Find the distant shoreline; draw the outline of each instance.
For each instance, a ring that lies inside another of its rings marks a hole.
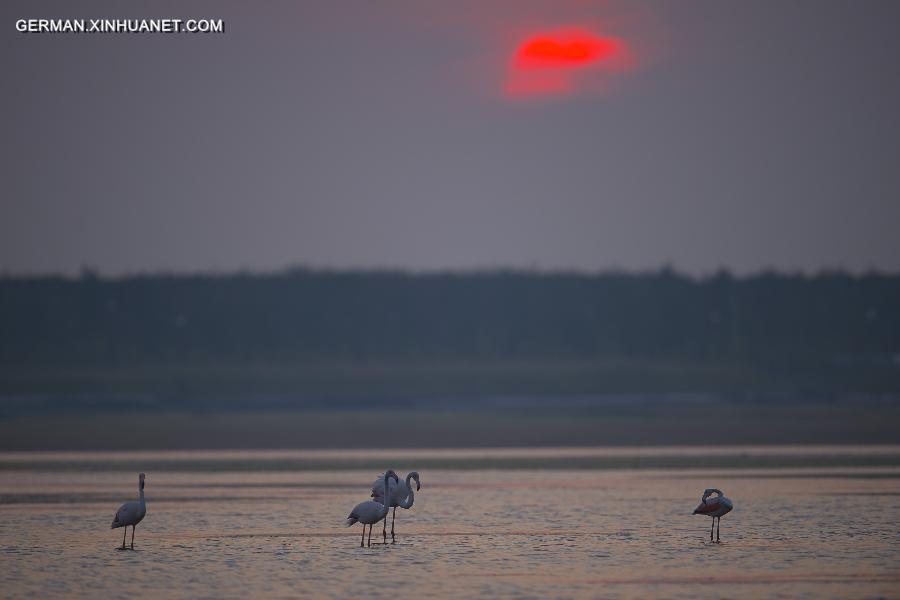
[[[261,278],[310,275],[351,276],[453,277],[519,276],[536,277],[650,277],[664,275],[699,281],[723,277],[743,280],[766,277],[806,278],[829,277],[900,277],[900,269],[895,270],[872,267],[861,269],[826,267],[811,269],[776,267],[767,267],[737,271],[724,267],[693,272],[668,263],[663,263],[656,267],[638,268],[580,268],[500,265],[479,267],[413,268],[398,266],[366,266],[362,267],[301,264],[290,265],[279,268],[181,269],[145,269],[109,272],[87,265],[77,270],[30,270],[0,269],[0,281],[53,279],[72,280],[88,279],[112,281],[165,278],[239,278],[256,277]]]
[[[738,392],[831,393],[900,392],[900,275],[823,273],[812,276],[771,273],[736,278],[724,271],[707,278],[691,278],[666,269],[646,274],[588,274],[500,271],[412,274],[399,272],[294,270],[276,274],[163,275],[105,278],[87,272],[81,277],[0,277],[0,395],[129,393],[186,398],[234,393],[392,396],[408,394],[561,394],[607,392]]]

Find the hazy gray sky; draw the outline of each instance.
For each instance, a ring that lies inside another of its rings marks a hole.
[[[702,274],[722,265],[743,273],[766,267],[900,270],[900,40],[900,2],[557,1],[323,2],[2,3],[0,45],[3,85],[0,272],[75,271],[86,264],[108,273],[155,270],[274,269],[296,264],[337,267],[463,268],[496,266],[587,269],[675,267]],[[27,18],[222,18],[226,34],[18,34],[15,20]],[[620,43],[618,61],[516,74],[515,51],[533,35],[577,31]]]

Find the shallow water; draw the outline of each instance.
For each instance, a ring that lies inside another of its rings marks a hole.
[[[620,457],[617,468],[530,468],[530,460],[578,457],[579,450],[517,451],[440,451],[442,459],[461,461],[465,468],[420,469],[423,485],[411,510],[397,512],[397,543],[384,545],[376,526],[371,548],[359,548],[361,526],[341,527],[352,506],[368,497],[368,486],[378,472],[353,468],[353,453],[287,453],[7,454],[0,456],[0,593],[3,597],[122,597],[135,595],[177,597],[398,597],[605,597],[900,597],[900,466],[883,461],[898,448],[845,448],[817,449],[822,466],[792,466],[791,449],[751,449],[786,461],[766,467],[697,469],[685,462],[668,469],[628,468],[628,461],[650,454],[684,454],[686,450],[584,450],[582,454]],[[119,503],[136,496],[136,473],[121,470],[124,460],[171,468],[147,471],[148,516],[137,529],[134,551],[120,549],[123,531],[108,529]],[[735,510],[722,519],[722,543],[709,543],[709,518],[690,514],[705,487],[720,486],[735,503]],[[341,461],[352,468],[281,470],[284,459]],[[428,452],[403,451],[403,455],[378,454],[388,465],[433,460]],[[512,455],[524,462],[489,468]],[[875,467],[862,466],[858,458],[872,454]],[[687,456],[704,457],[704,449],[693,449]],[[270,467],[247,469],[248,461]],[[736,461],[749,451],[734,451]]]

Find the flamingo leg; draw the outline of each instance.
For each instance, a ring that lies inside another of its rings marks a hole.
[[[392,523],[392,527],[391,532],[392,542],[396,541],[394,529],[394,523],[396,515],[396,507],[393,508]],[[385,517],[385,521],[386,523],[386,519]]]
[[[123,535],[123,540],[122,549],[124,549],[126,548],[125,541],[127,534],[127,524],[124,528]]]
[[[360,547],[364,547],[365,533],[366,529],[366,525],[364,523],[363,525],[363,529],[361,538],[361,542]]]
[[[371,547],[371,539],[372,529],[373,525],[370,524],[369,527],[368,546],[369,547]]]
[[[715,517],[713,517],[710,534],[710,540],[712,543],[713,539],[713,533],[715,526]]]
[[[718,518],[718,523],[716,533],[716,540],[717,542],[720,541],[720,535],[719,537],[721,521],[721,517]]]
[[[132,527],[131,550],[132,549],[133,551],[134,547],[134,535],[136,526],[134,524]]]
[[[386,529],[386,514],[385,517],[383,521],[384,522],[383,529],[383,540],[385,544],[386,542],[386,534],[387,536]]]

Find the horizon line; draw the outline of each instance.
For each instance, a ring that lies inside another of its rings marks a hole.
[[[810,279],[835,276],[856,279],[872,277],[900,277],[900,269],[890,270],[875,267],[859,270],[843,267],[822,267],[815,269],[775,267],[763,267],[739,274],[724,266],[698,273],[681,269],[669,262],[656,267],[638,268],[608,267],[592,269],[569,267],[513,266],[451,267],[419,268],[392,266],[333,266],[306,264],[295,264],[277,268],[259,268],[239,267],[224,269],[214,268],[192,269],[158,268],[109,273],[88,265],[82,266],[78,272],[54,271],[19,271],[0,269],[0,281],[60,279],[70,281],[93,280],[115,281],[137,279],[168,278],[200,278],[271,277],[301,275],[374,275],[420,277],[520,276],[569,277],[595,278],[604,277],[651,277],[668,276],[695,281],[708,281],[723,277],[735,280],[747,280],[770,277]]]

